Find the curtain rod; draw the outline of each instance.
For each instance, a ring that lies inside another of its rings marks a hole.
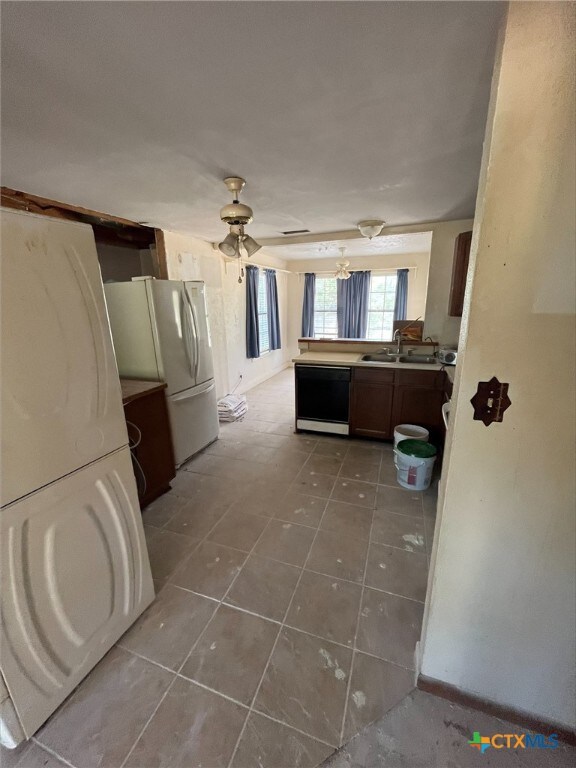
[[[392,267],[386,268],[352,269],[348,269],[349,272],[365,271],[378,272],[395,272],[399,269],[407,269],[413,271],[417,271],[419,267],[415,266],[411,266],[409,267]],[[291,274],[296,274],[300,275],[305,274],[312,272],[317,275],[328,274],[334,275],[336,270],[317,271],[307,270],[305,271],[291,272]]]

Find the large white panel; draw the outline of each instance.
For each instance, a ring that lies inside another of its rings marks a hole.
[[[1,369],[2,373],[1,413],[3,432],[1,459],[2,463],[2,505],[9,503],[127,443],[119,383],[111,342],[93,233],[90,226],[2,209],[1,317],[2,329]]]
[[[210,443],[217,439],[219,430],[215,384],[213,380],[206,383],[167,398],[172,434],[176,465],[179,466],[193,455]]]
[[[1,667],[10,695],[27,736],[31,736],[153,599],[153,588],[129,450],[125,448],[5,508],[0,519],[2,596]]]

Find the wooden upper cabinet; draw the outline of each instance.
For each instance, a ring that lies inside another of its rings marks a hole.
[[[462,233],[456,238],[453,265],[452,278],[449,303],[449,316],[462,317],[464,297],[469,261],[472,231]]]

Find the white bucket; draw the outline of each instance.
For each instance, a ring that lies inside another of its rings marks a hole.
[[[394,434],[394,447],[396,448],[397,444],[402,440],[409,439],[415,439],[427,442],[429,438],[429,431],[422,427],[416,425],[406,424],[402,424],[395,427]]]
[[[436,455],[429,458],[418,458],[404,454],[395,447],[394,452],[395,457],[394,461],[397,472],[397,482],[403,487],[412,490],[419,491],[427,489],[430,485]]]

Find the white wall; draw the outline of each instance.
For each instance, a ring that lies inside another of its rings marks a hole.
[[[574,481],[575,372],[574,261],[575,244],[574,25],[573,7],[566,3],[510,3],[500,63],[496,65],[471,254],[471,266],[462,335],[465,350],[456,373],[455,390],[457,398],[444,466],[422,645],[421,673],[480,697],[571,728],[576,725],[574,675],[576,615]],[[502,422],[487,427],[472,418],[471,399],[479,382],[495,376],[508,383],[511,402]]]
[[[188,235],[165,231],[164,235],[169,279],[204,280],[206,284],[207,303],[213,346],[217,392],[219,397],[231,391],[237,385],[240,375],[242,380],[235,392],[242,392],[282,369],[289,360],[287,321],[288,287],[287,275],[278,271],[277,276],[282,342],[282,349],[271,352],[255,360],[246,359],[246,335],[245,331],[246,313],[246,283],[238,284],[238,265],[234,262],[226,262],[211,244]],[[254,259],[257,263],[282,269],[285,263],[260,251]]]

